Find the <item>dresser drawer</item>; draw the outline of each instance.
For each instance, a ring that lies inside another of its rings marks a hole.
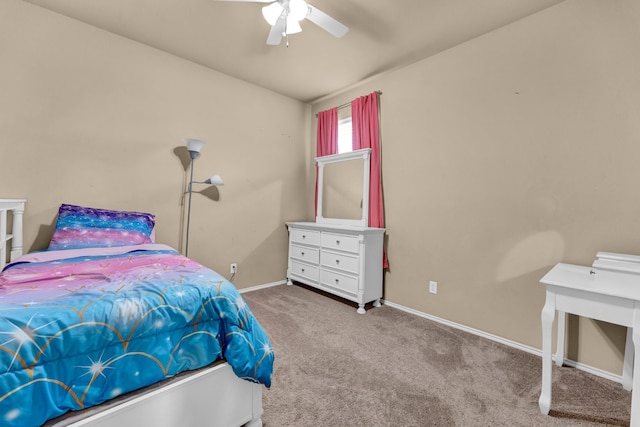
[[[320,245],[320,232],[311,230],[291,228],[290,231],[290,241],[293,243],[300,243],[318,246]]]
[[[299,262],[293,261],[292,259],[291,264],[291,269],[290,273],[298,276],[306,278],[315,282],[318,282],[319,276],[319,267],[313,266]]]
[[[316,264],[320,263],[319,262],[319,249],[300,246],[295,245],[291,243],[289,250],[289,257],[293,258]]]
[[[322,267],[329,267],[342,270],[356,274],[360,273],[359,272],[359,256],[352,256],[323,250],[320,256],[320,262]]]
[[[358,288],[358,278],[326,270],[322,270],[320,274],[320,282],[322,285],[331,287],[346,291],[353,294],[357,294]]]
[[[336,234],[324,232],[321,236],[321,243],[323,248],[333,249],[347,251],[355,253],[359,253],[359,237],[357,236],[346,235]]]

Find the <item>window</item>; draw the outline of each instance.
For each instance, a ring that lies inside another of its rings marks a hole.
[[[338,125],[338,153],[344,153],[353,151],[352,144],[352,122],[351,117],[347,117],[339,120]]]

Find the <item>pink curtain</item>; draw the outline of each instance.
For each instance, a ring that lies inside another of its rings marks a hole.
[[[371,148],[370,181],[370,189],[369,210],[368,217],[369,227],[380,228],[384,228],[384,213],[382,193],[381,164],[380,136],[379,125],[378,92],[373,92],[370,94],[353,100],[351,104],[352,114],[353,150]],[[385,248],[383,259],[383,267],[388,268],[387,254]]]
[[[318,113],[317,122],[317,151],[316,155],[319,157],[338,153],[338,108],[335,107],[328,110],[324,111]],[[315,206],[314,210],[317,217],[318,174],[316,165],[316,175],[315,196],[314,200]]]

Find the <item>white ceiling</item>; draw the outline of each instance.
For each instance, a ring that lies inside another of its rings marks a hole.
[[[303,32],[289,36],[289,45],[269,46],[265,43],[270,27],[261,15],[262,3],[226,2],[211,0],[24,0],[29,2],[158,49],[304,102],[310,102],[348,87],[364,79],[427,57],[559,3],[564,0],[307,0],[311,4],[348,26],[350,30],[343,38],[337,39],[307,20],[301,22]]]

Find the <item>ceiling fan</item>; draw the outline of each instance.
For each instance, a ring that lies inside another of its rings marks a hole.
[[[297,33],[302,31],[299,22],[304,19],[307,19],[339,39],[348,32],[349,28],[320,10],[302,0],[219,0],[217,1],[239,2],[272,3],[262,8],[262,12],[264,17],[271,27],[266,43],[269,45],[279,45],[283,37],[288,35]]]

